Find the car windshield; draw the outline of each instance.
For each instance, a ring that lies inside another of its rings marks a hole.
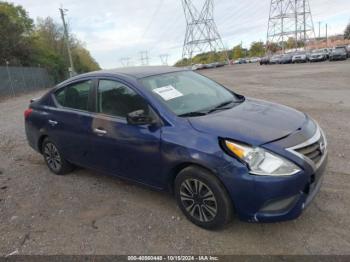
[[[226,109],[231,107],[236,103],[240,102],[242,99],[219,84],[201,75],[190,71],[184,71],[147,77],[140,80],[141,84],[155,96],[173,112],[179,116],[198,116],[210,113],[220,109]]]
[[[334,49],[333,48],[333,52],[340,53],[346,52],[345,48],[343,47],[338,47]]]

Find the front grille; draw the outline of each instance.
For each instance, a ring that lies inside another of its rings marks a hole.
[[[327,153],[327,141],[325,136],[323,132],[317,124],[317,128],[315,133],[311,138],[304,142],[295,146],[286,149],[290,152],[305,160],[309,165],[311,165],[314,170],[316,170],[322,165],[323,161],[326,157]]]
[[[321,135],[319,139],[315,142],[306,146],[294,149],[297,152],[308,158],[313,161],[316,165],[319,163],[323,156],[325,152],[325,141],[323,135]]]

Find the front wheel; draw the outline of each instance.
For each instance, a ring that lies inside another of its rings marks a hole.
[[[215,176],[205,169],[199,167],[191,166],[181,171],[177,176],[175,182],[175,197],[180,208],[186,217],[195,224],[206,229],[216,229],[221,227],[228,223],[231,220],[233,212],[233,208],[231,200],[222,184]]]
[[[60,152],[58,148],[54,142],[53,142],[48,138],[46,138],[43,143],[42,146],[42,153],[44,157],[44,159],[48,167],[54,174],[59,175],[64,175],[72,171],[74,166],[67,161],[66,161]]]

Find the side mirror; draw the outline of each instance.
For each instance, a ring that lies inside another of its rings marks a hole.
[[[138,110],[132,112],[127,115],[127,120],[128,124],[133,125],[146,125],[153,124],[156,122],[154,118],[153,118],[147,114],[146,114],[144,110]]]

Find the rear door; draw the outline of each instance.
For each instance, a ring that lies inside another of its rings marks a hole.
[[[89,166],[88,157],[89,141],[89,137],[92,133],[92,116],[91,112],[92,104],[93,79],[85,79],[85,80],[73,83],[65,87],[58,90],[54,95],[54,101],[57,107],[49,108],[48,111],[48,135],[57,145],[66,159],[74,163],[84,166]]]
[[[100,79],[97,85],[95,102],[96,106],[96,114],[92,123],[92,127],[94,134],[91,139],[91,162],[96,168],[143,183],[155,186],[159,184],[160,179],[159,175],[161,166],[160,161],[160,125],[128,125],[126,118],[128,113],[141,109],[146,111],[151,110],[147,102],[129,86],[122,82],[106,79]]]

